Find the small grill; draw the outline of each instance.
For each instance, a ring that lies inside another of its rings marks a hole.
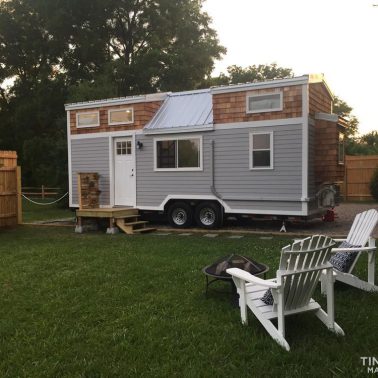
[[[232,291],[234,294],[236,289],[231,277],[226,271],[227,269],[232,268],[239,268],[248,272],[256,276],[264,275],[264,279],[266,275],[270,268],[266,265],[255,261],[251,258],[235,254],[230,254],[232,255],[225,256],[221,258],[212,264],[206,267],[202,270],[206,277],[206,294],[207,296],[209,285],[213,283],[220,280],[230,282],[232,286]]]

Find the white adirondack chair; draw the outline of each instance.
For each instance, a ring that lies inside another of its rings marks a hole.
[[[334,280],[340,281],[362,290],[369,291],[378,291],[378,287],[375,283],[375,259],[376,247],[375,240],[372,236],[375,227],[378,222],[378,211],[371,209],[370,210],[357,214],[355,218],[349,233],[346,239],[335,239],[336,242],[341,242],[345,241],[352,245],[359,246],[361,247],[345,248],[333,248],[331,253],[342,252],[358,252],[358,254],[347,272],[342,272],[334,268]],[[364,252],[368,253],[368,282],[365,281],[352,274],[359,257]],[[322,293],[324,293],[326,289],[321,277],[322,285]]]
[[[332,331],[343,336],[343,331],[334,320],[334,298],[333,293],[332,266],[329,262],[331,248],[336,244],[330,237],[316,235],[296,242],[282,249],[280,264],[276,279],[264,280],[254,276],[243,270],[236,268],[227,269],[228,273],[232,276],[238,292],[242,323],[247,325],[247,306],[249,308],[271,336],[280,345],[289,352],[290,348],[285,338],[285,316],[314,310],[316,316]],[[327,292],[327,312],[323,311],[318,303],[311,298],[319,280],[320,274],[324,274]],[[269,287],[272,291],[274,301],[273,305],[267,305],[260,299]],[[276,318],[278,319],[278,329],[271,321]]]

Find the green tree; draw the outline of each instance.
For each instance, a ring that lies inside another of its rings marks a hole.
[[[66,169],[66,145],[64,103],[69,102],[169,90],[181,90],[199,87],[210,74],[216,61],[227,50],[219,44],[216,33],[210,26],[211,19],[202,9],[203,0],[8,0],[0,2],[0,81],[3,85],[0,90],[0,149],[14,149],[18,151],[23,169],[24,184],[67,185],[64,173]]]
[[[346,150],[348,155],[378,155],[378,131],[373,131],[363,135],[359,137],[355,137],[347,141]]]
[[[335,96],[334,98],[333,107],[333,113],[345,118],[346,121],[348,126],[345,131],[345,135],[347,139],[351,139],[357,134],[358,130],[359,121],[358,121],[357,117],[352,114],[353,108],[346,103],[346,102],[339,98],[340,97]]]
[[[218,77],[214,77],[210,78],[206,84],[215,85],[226,85],[242,83],[252,82],[259,82],[267,80],[290,78],[294,76],[292,69],[278,66],[277,63],[273,63],[266,65],[262,64],[258,65],[252,65],[244,68],[240,66],[236,65],[232,65],[227,68],[227,73],[221,73]]]

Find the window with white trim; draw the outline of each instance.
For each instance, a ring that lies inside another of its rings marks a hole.
[[[95,127],[100,125],[99,118],[99,113],[98,111],[94,111],[92,112],[85,112],[77,113],[77,126],[78,128],[83,127]]]
[[[267,133],[250,133],[250,169],[273,169],[273,132]]]
[[[108,124],[110,125],[114,125],[129,124],[134,122],[134,119],[133,108],[129,107],[131,108],[114,109],[108,110]]]
[[[155,170],[201,170],[201,138],[197,137],[192,138],[159,139],[155,141]]]
[[[283,108],[283,97],[282,92],[275,92],[273,93],[255,94],[251,94],[247,95],[247,103],[246,105],[247,113],[255,113],[277,111],[281,111]]]
[[[117,155],[131,155],[132,153],[132,144],[131,140],[127,141],[124,141],[116,142],[116,149]]]
[[[345,137],[343,133],[341,132],[339,132],[338,150],[338,163],[340,164],[344,164],[345,160],[345,143],[344,141]]]

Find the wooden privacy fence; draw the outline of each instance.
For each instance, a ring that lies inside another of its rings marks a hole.
[[[20,167],[17,167],[17,156],[16,152],[8,151],[0,151],[0,227],[13,226],[22,223],[21,189],[21,172]]]
[[[12,168],[17,166],[17,153],[14,151],[0,151],[0,168],[4,168],[10,167]]]
[[[347,155],[345,161],[345,189],[344,191],[346,200],[355,200],[359,201],[364,200],[371,200],[373,199],[370,193],[369,184],[374,171],[378,166],[378,155],[362,156],[351,156]]]

